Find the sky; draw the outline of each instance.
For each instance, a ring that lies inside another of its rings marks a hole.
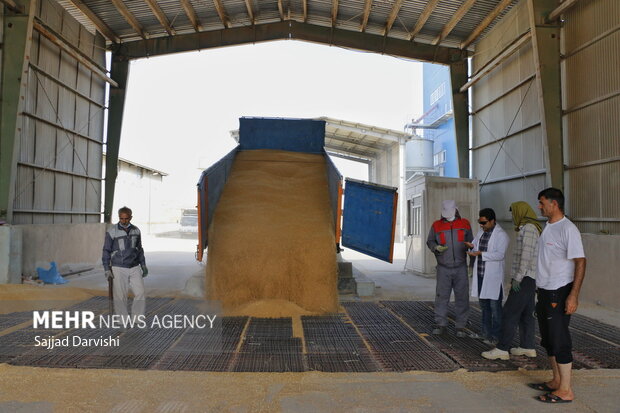
[[[297,41],[289,40],[206,50],[132,61],[130,71],[123,123],[120,152],[121,157],[168,173],[165,186],[176,203],[191,206],[195,204],[195,186],[201,171],[217,161],[236,145],[229,132],[239,127],[238,118],[246,116],[288,117],[311,118],[324,116],[403,131],[405,124],[422,113],[422,64],[411,60]],[[362,164],[335,159],[337,165],[343,175],[364,180],[367,176],[367,167]]]

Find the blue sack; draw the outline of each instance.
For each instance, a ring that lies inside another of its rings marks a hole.
[[[56,262],[50,262],[51,266],[49,270],[38,267],[36,269],[40,280],[47,284],[64,284],[69,282],[63,278],[58,271]]]

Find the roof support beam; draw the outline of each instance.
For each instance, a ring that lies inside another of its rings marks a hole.
[[[433,45],[437,45],[441,43],[455,27],[474,4],[476,0],[466,0],[459,8],[448,22],[444,27],[441,32],[432,42]]]
[[[124,18],[132,27],[137,34],[144,39],[148,38],[141,25],[127,7],[122,0],[111,0],[113,4],[119,12]]]
[[[303,22],[305,23],[307,22],[308,12],[308,7],[307,0],[302,0],[303,16]]]
[[[363,151],[357,150],[351,150],[333,147],[327,145],[325,146],[326,150],[327,150],[331,152],[336,153],[347,155],[354,155],[360,157],[372,159],[374,159],[377,155],[375,152],[371,153]]]
[[[229,29],[179,35],[126,42],[122,44],[124,54],[131,59],[189,51],[285,39],[303,40],[322,44],[339,46],[419,60],[443,64],[449,64],[466,56],[468,52],[457,49],[424,44],[388,37],[291,21],[286,21],[243,27],[237,27]]]
[[[226,13],[225,9],[221,0],[213,0],[213,3],[220,19],[225,28],[230,28],[231,26]]]
[[[372,0],[365,0],[365,4],[361,23],[360,28],[360,32],[365,32],[372,7]]]
[[[369,130],[363,126],[357,127],[353,127],[336,123],[332,123],[326,120],[326,127],[328,126],[337,129],[355,133],[360,133],[360,129],[364,129],[363,134],[369,136],[376,138],[387,140],[394,142],[399,142],[400,140],[398,137],[391,135],[381,133],[374,130]]]
[[[415,26],[410,34],[409,41],[413,41],[415,37],[421,30],[430,16],[434,10],[439,0],[431,0],[427,2],[427,3],[424,9],[420,15],[417,21]]]
[[[477,39],[481,34],[495,19],[499,14],[509,6],[512,0],[503,0],[490,12],[472,32],[465,41],[461,42],[460,47],[461,49],[465,49]]]
[[[80,0],[69,0],[71,4],[72,4],[90,21],[105,38],[114,43],[120,43],[120,38],[89,8]]]
[[[13,0],[0,0],[0,3],[5,4],[9,10],[10,10],[17,13],[23,13],[24,9],[20,6]]]
[[[402,7],[403,0],[395,0],[395,1],[389,16],[388,17],[384,31],[384,35],[387,35],[388,33],[391,29],[393,25],[393,24],[397,17],[401,7]]]
[[[160,23],[164,28],[169,35],[175,35],[176,31],[172,28],[165,14],[158,4],[155,0],[144,0],[152,11],[155,16]]]
[[[562,3],[555,9],[550,13],[547,19],[549,22],[557,20],[560,16],[562,14],[575,5],[578,1],[579,0],[564,0],[564,2]]]
[[[332,0],[331,20],[331,27],[336,27],[337,19],[338,14],[339,0]]]
[[[253,9],[252,0],[245,0],[246,7],[248,14],[249,17],[252,24],[253,26],[255,23],[255,18]]]
[[[468,77],[467,60],[463,59],[450,65],[450,73],[452,92],[454,120],[456,138],[457,156],[459,175],[460,178],[469,178],[469,122],[468,99],[468,94],[467,90],[461,91],[461,86],[467,82]]]
[[[3,15],[3,25],[4,37],[2,66],[0,72],[1,79],[0,96],[0,219],[12,224],[15,192],[15,183],[17,167],[17,159],[19,144],[20,128],[26,92],[28,65],[28,57],[31,47],[36,0],[15,0],[15,10],[22,10],[22,12],[8,11]]]
[[[339,153],[334,151],[330,149],[325,150],[327,151],[328,155],[335,157],[344,159],[358,162],[368,164],[370,164],[371,160],[367,158],[363,158],[358,156],[348,155],[343,153]]]
[[[365,148],[375,151],[382,151],[387,149],[390,146],[379,143],[375,144],[367,142],[361,141],[361,142],[353,138],[349,138],[333,133],[326,131],[325,138],[333,140],[335,142],[354,145]]]
[[[545,151],[547,170],[546,178],[547,184],[562,190],[564,185],[563,174],[562,119],[560,63],[560,28],[556,24],[546,24],[546,18],[557,4],[556,0],[527,0],[528,13],[531,32],[538,93],[539,108]]]
[[[180,0],[182,7],[184,10],[193,27],[196,32],[200,32],[202,29],[201,25],[198,19],[195,11],[192,5],[189,0]]]
[[[118,159],[122,126],[124,108],[127,86],[127,82],[129,75],[129,60],[123,56],[113,53],[111,61],[111,76],[117,82],[117,87],[110,87],[109,94],[108,121],[107,127],[106,154],[105,198],[104,203],[104,222],[111,223],[115,188],[115,184],[118,172]]]

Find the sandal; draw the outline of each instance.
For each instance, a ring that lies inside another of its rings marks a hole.
[[[547,393],[545,394],[534,398],[537,400],[544,403],[569,403],[573,401],[571,400],[567,400],[563,399],[558,396],[551,393]]]
[[[549,393],[554,391],[557,389],[553,389],[549,387],[546,383],[547,382],[543,382],[541,383],[530,383],[526,384],[531,388],[540,391],[549,392]]]

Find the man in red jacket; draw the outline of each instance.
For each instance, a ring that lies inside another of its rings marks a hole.
[[[435,311],[435,326],[431,334],[439,335],[445,333],[448,322],[447,318],[448,306],[452,291],[454,289],[457,337],[466,337],[465,329],[469,312],[469,284],[466,252],[468,248],[464,243],[473,241],[473,236],[470,224],[467,219],[461,218],[454,200],[443,200],[442,205],[442,217],[433,223],[427,238],[427,246],[434,254],[437,260]]]

